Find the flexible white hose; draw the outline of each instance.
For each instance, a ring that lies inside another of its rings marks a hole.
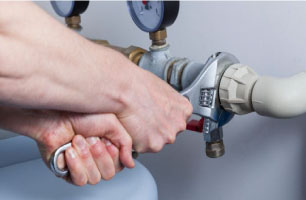
[[[257,113],[261,115],[279,118],[285,118],[294,117],[306,113],[306,71],[288,78],[260,77],[256,82],[253,89],[252,94],[252,104],[253,108]]]

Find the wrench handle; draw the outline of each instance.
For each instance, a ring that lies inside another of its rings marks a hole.
[[[68,143],[58,148],[51,156],[49,165],[51,170],[55,175],[59,177],[63,177],[68,176],[69,172],[68,169],[60,169],[57,165],[57,161],[58,157],[60,154],[66,152],[64,151],[73,145],[70,143]],[[132,150],[132,156],[135,160],[138,156],[138,152]]]

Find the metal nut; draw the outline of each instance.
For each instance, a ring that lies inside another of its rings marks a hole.
[[[166,29],[161,29],[163,30],[157,30],[159,31],[149,33],[150,39],[153,40],[163,40],[167,38],[167,34]]]
[[[224,143],[223,145],[223,140],[216,142],[207,142],[206,145],[206,155],[211,158],[217,158],[223,156],[225,152]]]
[[[80,26],[81,21],[81,17],[78,15],[76,16],[67,17],[66,16],[65,21],[68,27],[73,29],[78,30],[82,29],[81,24]]]
[[[189,60],[185,58],[183,58],[174,63],[172,68],[172,72],[170,78],[170,82],[169,82],[176,90],[180,90],[182,89],[181,80],[182,74],[186,65],[188,64]]]

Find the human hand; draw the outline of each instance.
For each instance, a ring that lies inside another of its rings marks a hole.
[[[121,163],[128,167],[133,167],[134,163],[131,156],[131,139],[119,122],[115,115],[111,114],[100,114],[90,115],[65,113],[49,111],[39,111],[5,107],[0,107],[0,127],[12,131],[31,137],[37,142],[44,161],[48,166],[51,154],[62,145],[72,141],[72,147],[65,152],[65,160],[63,154],[58,160],[57,166],[64,167],[66,162],[70,173],[71,181],[77,185],[83,185],[87,183],[94,184],[100,181],[101,178],[107,180],[113,177],[115,172],[119,172],[122,168]],[[100,141],[99,137],[103,137]]]
[[[119,156],[119,149],[108,140],[103,138],[101,139],[97,137],[90,137],[85,139],[82,135],[75,135],[72,142],[72,147],[66,150],[66,152],[59,157],[57,161],[57,164],[60,169],[67,168],[70,172],[69,176],[63,178],[69,182],[71,182],[77,185],[81,186],[87,183],[92,184],[96,184],[102,179],[107,180],[111,179],[114,175],[122,170],[123,166],[120,161]],[[81,140],[83,144],[79,144]]]
[[[72,182],[77,185],[83,185],[87,183],[94,184],[98,183],[101,178],[107,180],[111,179],[115,174],[115,172],[121,170],[121,163],[128,167],[134,167],[134,163],[131,156],[131,139],[119,122],[115,115],[111,114],[86,115],[76,114],[65,114],[49,113],[49,116],[44,118],[38,125],[40,127],[40,131],[36,132],[35,139],[37,141],[45,161],[48,165],[51,154],[59,147],[65,143],[72,141],[72,147],[66,150],[65,155],[65,160],[63,154],[58,161],[58,166],[63,167],[67,164]],[[98,137],[104,137],[101,142]],[[87,137],[86,141],[84,137]]]
[[[192,106],[188,100],[177,92],[163,81],[151,73],[140,69],[141,73],[130,78],[130,85],[129,94],[124,100],[128,102],[126,109],[122,110],[117,116],[122,124],[132,137],[133,141],[133,148],[139,152],[145,152],[149,151],[153,152],[157,152],[161,150],[165,144],[174,142],[178,133],[186,129],[186,122],[192,113]]]

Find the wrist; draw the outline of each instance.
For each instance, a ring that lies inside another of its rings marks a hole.
[[[9,131],[24,135],[33,138],[31,133],[35,133],[36,131],[34,127],[35,123],[31,123],[31,119],[32,119],[35,112],[32,111],[19,108],[12,107],[6,106],[0,106],[0,128]]]
[[[122,54],[111,49],[108,49],[111,53],[112,58],[110,66],[105,68],[105,75],[107,76],[106,81],[100,80],[104,83],[101,84],[104,95],[100,96],[107,96],[111,102],[109,108],[111,108],[110,112],[117,114],[122,112],[122,111],[127,109],[133,103],[133,99],[137,96],[135,89],[137,83],[139,83],[138,79],[141,77],[140,68],[129,60]],[[108,57],[108,55],[101,57],[102,58]]]

